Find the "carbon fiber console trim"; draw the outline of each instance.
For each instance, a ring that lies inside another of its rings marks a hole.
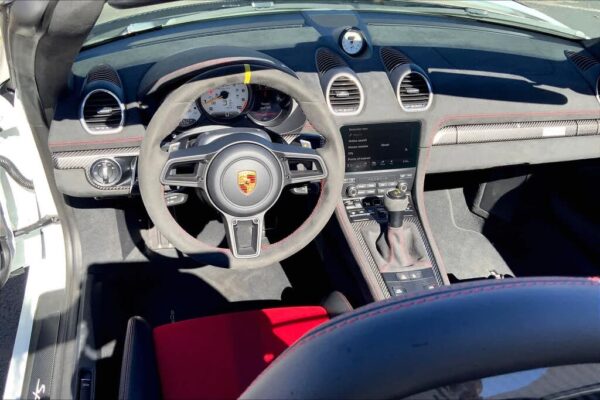
[[[378,268],[364,239],[361,230],[365,227],[371,225],[375,225],[379,226],[379,223],[373,220],[366,220],[364,221],[358,221],[351,224],[362,251],[368,261],[373,274],[376,278],[378,283],[387,297],[391,297],[389,291],[382,275]],[[440,286],[445,285],[440,274],[439,268],[428,240],[418,217],[414,215],[409,215],[404,217],[404,223],[416,225],[422,240],[425,246],[428,258],[431,262],[436,280]]]
[[[434,146],[444,145],[512,141],[590,135],[596,135],[600,133],[600,120],[592,120],[543,121],[535,122],[524,122],[466,125],[448,126],[438,131],[434,138],[433,143]]]
[[[388,289],[378,268],[364,239],[361,233],[361,229],[369,225],[375,225],[380,226],[377,222],[373,220],[365,220],[367,221],[352,222],[351,224],[355,235],[360,245],[362,251],[368,261],[369,265],[374,276],[383,293],[386,294],[386,298],[392,297],[391,296]]]
[[[419,231],[422,240],[425,246],[427,254],[432,264],[432,265],[436,279],[439,285],[444,286],[444,281],[442,277],[431,247],[424,230],[422,224],[417,216],[407,216],[406,219],[407,222],[412,223],[416,225]]]
[[[114,194],[129,194],[131,189],[131,185],[129,184],[125,185],[109,186],[106,187],[95,184],[89,175],[90,174],[86,172],[86,177],[89,184],[91,185],[95,188],[100,190],[114,192]]]

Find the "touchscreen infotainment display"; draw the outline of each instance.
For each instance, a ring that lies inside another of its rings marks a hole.
[[[346,155],[346,172],[356,172],[408,168],[415,167],[421,126],[420,122],[399,122],[393,123],[346,126],[342,127],[341,131]]]

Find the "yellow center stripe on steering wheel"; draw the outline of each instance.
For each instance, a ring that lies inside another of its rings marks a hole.
[[[251,69],[249,64],[244,64],[245,71],[244,80],[244,84],[249,84],[251,81]]]

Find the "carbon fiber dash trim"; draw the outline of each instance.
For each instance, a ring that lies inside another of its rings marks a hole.
[[[436,134],[434,138],[433,145],[440,145],[457,144],[457,126],[450,126],[442,129]]]
[[[107,157],[118,157],[135,156],[139,155],[139,147],[131,147],[129,148],[109,149],[87,150],[80,151],[58,152],[52,155],[54,166],[57,169],[63,170],[74,169],[88,169],[96,160]]]
[[[99,190],[108,191],[116,195],[129,194],[131,190],[132,182],[131,180],[115,186],[101,186],[95,183],[90,176],[90,168],[95,161],[104,158],[135,157],[139,155],[139,147],[131,147],[127,148],[88,150],[61,152],[57,152],[52,154],[54,168],[58,170],[67,170],[84,169],[86,179],[90,185]]]
[[[582,120],[580,121],[576,121],[578,126],[577,131],[578,136],[590,135],[594,135],[598,134],[600,129],[600,125],[598,120]]]
[[[434,146],[444,145],[478,143],[512,141],[553,138],[571,136],[596,135],[600,133],[600,120],[574,120],[502,123],[467,125],[447,126],[438,131],[434,138],[433,143]]]
[[[129,184],[126,185],[110,186],[105,187],[95,184],[88,174],[86,174],[87,181],[95,188],[101,190],[105,191],[109,191],[115,194],[115,195],[119,194],[129,194],[131,189],[131,185]]]

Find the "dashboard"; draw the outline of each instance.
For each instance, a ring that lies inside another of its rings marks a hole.
[[[59,100],[48,139],[53,156],[57,185],[67,195],[89,197],[129,195],[135,191],[135,164],[141,141],[156,109],[174,88],[189,80],[255,69],[277,68],[297,77],[306,88],[314,92],[328,109],[344,137],[349,127],[407,123],[385,141],[392,147],[369,149],[374,154],[360,155],[385,164],[407,160],[423,174],[488,168],[506,165],[563,161],[597,157],[600,150],[600,101],[598,96],[600,64],[580,43],[518,29],[453,18],[350,11],[310,11],[204,21],[146,33],[82,50],[73,66],[70,88]],[[214,126],[259,128],[282,141],[290,142],[304,140],[302,135],[318,135],[294,99],[277,90],[249,82],[213,88],[190,103],[173,134]],[[358,159],[347,161],[348,173],[367,169]],[[395,149],[410,148],[411,155],[396,154]],[[366,132],[367,139],[378,132]]]

